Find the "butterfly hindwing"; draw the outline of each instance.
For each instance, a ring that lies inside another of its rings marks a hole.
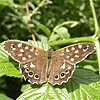
[[[35,57],[34,59],[26,63],[21,63],[19,67],[24,78],[26,80],[32,84],[36,83],[37,84],[42,84],[47,81],[46,70],[46,57],[44,56],[40,56],[42,55]]]
[[[49,84],[50,83],[53,85],[57,84],[60,85],[63,83],[67,82],[72,76],[73,72],[74,72],[75,66],[66,61],[67,60],[61,57],[59,57],[55,55],[52,59],[52,65],[51,63],[52,68],[51,66],[48,80]]]

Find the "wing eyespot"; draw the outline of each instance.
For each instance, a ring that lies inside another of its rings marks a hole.
[[[28,74],[29,77],[33,77],[33,73],[34,74],[31,70]]]
[[[35,74],[34,77],[34,79],[39,79],[39,75],[37,74]]]
[[[56,80],[60,79],[59,78],[59,75],[57,73],[54,78]]]
[[[61,79],[62,78],[64,78],[66,74],[63,72],[60,74]]]

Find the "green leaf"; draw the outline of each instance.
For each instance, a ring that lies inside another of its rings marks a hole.
[[[67,21],[60,24],[60,26],[62,26],[66,25],[66,26],[71,28],[76,26],[78,23],[78,21]]]
[[[99,90],[100,86],[100,82],[99,79],[100,81],[100,76],[97,75],[91,71],[78,69],[79,70],[75,71],[74,76],[73,74],[72,80],[70,80],[66,86],[68,90],[70,97],[71,100],[82,100],[80,99],[87,100],[98,100],[99,97],[100,99],[100,88]],[[97,91],[97,93],[93,92],[96,91]]]
[[[76,26],[78,23],[77,21],[66,21],[56,26],[53,30],[53,32],[54,32],[61,27],[66,26],[71,28]]]
[[[54,41],[56,41],[60,39],[61,37],[57,34],[52,34],[49,39],[49,42]]]
[[[8,6],[12,6],[14,4],[13,0],[0,0],[0,5]]]
[[[36,41],[28,40],[28,43],[34,46],[42,49],[46,51],[50,48],[47,43]]]
[[[26,91],[16,99],[19,100],[24,99],[27,100],[68,100],[69,96],[68,98],[68,94],[66,90],[67,89],[62,89],[62,90],[59,88],[55,88],[48,84],[48,83],[46,84],[45,84],[42,86],[33,85],[29,87],[31,88],[26,89]]]
[[[57,32],[60,37],[65,39],[70,38],[70,34],[68,32],[67,28],[63,27],[61,27],[57,29],[56,32],[56,34]]]
[[[37,38],[41,41],[45,43],[46,41],[47,43],[48,39],[45,35],[41,34],[43,35],[39,34],[36,34]]]
[[[41,86],[37,85],[33,85],[27,86],[29,87],[25,90],[24,91],[17,99],[18,100],[24,100],[22,99],[29,100],[82,100],[80,99],[87,100],[99,100],[100,96],[100,77],[91,71],[79,69],[77,69],[74,74],[72,78],[68,81],[68,83],[63,84],[60,86],[52,86],[48,83],[45,84]]]
[[[21,91],[23,92],[27,89],[30,88],[31,84],[24,84],[26,85],[22,85]]]
[[[3,94],[0,94],[0,99],[5,100],[14,100],[10,98]]]
[[[39,23],[37,25],[38,29],[39,28],[44,32],[47,37],[49,37],[51,34],[51,30],[44,25]]]

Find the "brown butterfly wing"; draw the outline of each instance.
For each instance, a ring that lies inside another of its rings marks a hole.
[[[4,44],[4,48],[7,53],[16,61],[19,62],[19,68],[24,78],[25,79],[29,81],[29,82],[33,84],[34,83],[40,84],[44,83],[47,79],[46,74],[46,52],[43,50],[27,44],[19,42],[20,41],[15,41],[15,40],[13,41],[6,41],[2,44]]]
[[[16,61],[21,63],[26,62],[30,60],[39,55],[45,55],[45,51],[36,47],[32,46],[28,44],[22,43],[16,40],[17,41],[13,40],[15,41],[11,40],[13,41],[6,41],[2,44],[4,44],[4,48],[7,53]]]
[[[30,82],[32,84],[36,83],[37,84],[42,84],[47,81],[46,68],[46,61],[45,56],[40,55],[34,58],[30,61],[29,62],[21,63],[19,68],[21,69],[21,72],[25,80],[29,80],[27,81]]]
[[[72,64],[75,64],[83,60],[89,55],[95,51],[95,44],[94,43],[86,42],[82,42],[84,43],[79,43],[68,46],[63,48],[56,51],[56,55],[60,56],[67,60]]]
[[[51,66],[50,68],[48,82],[52,84],[53,85],[57,84],[60,85],[64,82],[67,82],[69,78],[71,78],[72,75],[75,69],[75,64],[83,60],[90,54],[95,51],[95,45],[94,43],[90,43],[87,42],[83,43],[79,43],[65,47],[56,51],[55,52],[54,56],[52,58],[51,62],[52,62],[50,66]]]
[[[75,67],[75,66],[71,64],[65,59],[56,55],[56,56],[53,57],[51,62],[53,63],[48,67],[50,67],[50,71],[48,81],[50,83],[53,85],[57,84],[60,85],[63,83],[67,82],[71,77],[74,71]]]

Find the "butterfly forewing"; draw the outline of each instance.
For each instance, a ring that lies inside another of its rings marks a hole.
[[[30,60],[39,55],[44,55],[45,54],[45,50],[44,52],[43,50],[30,45],[23,43],[22,43],[18,41],[6,41],[2,44],[4,44],[4,48],[7,53],[11,55],[11,57],[15,59],[16,61],[21,62],[28,62],[26,61]]]
[[[56,55],[62,57],[68,61],[69,63],[74,64],[75,64],[83,60],[90,54],[95,51],[95,44],[93,43],[86,42],[82,43],[79,43],[68,46],[63,48],[56,51]]]

